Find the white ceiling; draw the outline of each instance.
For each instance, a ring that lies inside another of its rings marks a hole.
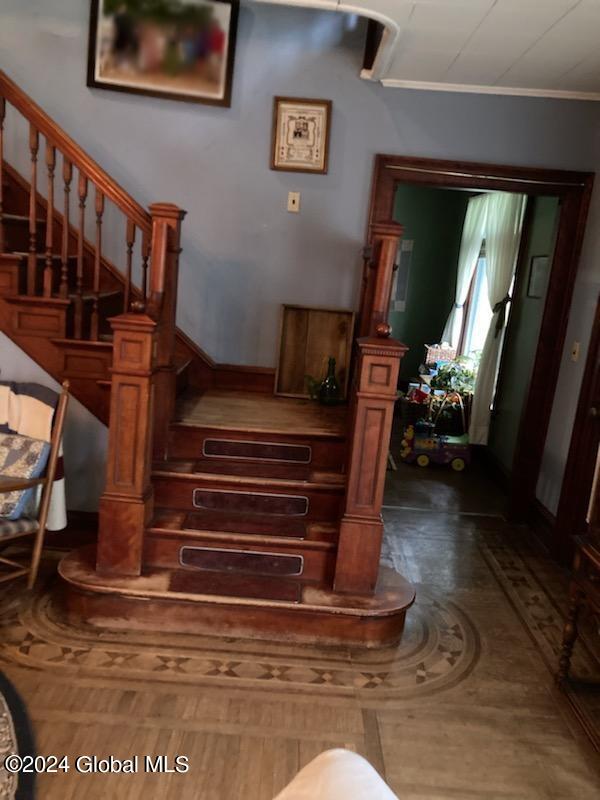
[[[362,77],[379,80],[386,86],[454,91],[551,96],[600,100],[600,0],[348,0],[261,0],[265,2],[334,9],[371,17],[384,23],[386,31],[372,71]]]

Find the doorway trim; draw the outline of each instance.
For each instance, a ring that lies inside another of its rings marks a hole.
[[[522,414],[509,484],[509,514],[513,519],[528,520],[535,510],[535,492],[558,378],[574,284],[576,277],[594,177],[593,173],[534,168],[378,154],[375,159],[370,202],[367,235],[370,242],[374,225],[393,219],[395,192],[398,184],[403,183],[460,189],[487,189],[535,195],[553,195],[559,197],[560,207],[556,241],[543,314],[533,367]]]
[[[572,560],[574,550],[573,537],[584,533],[587,527],[586,517],[595,474],[598,449],[599,433],[598,398],[600,397],[600,297],[596,306],[593,326],[570,444],[563,480],[554,529],[552,546],[554,554],[561,560],[570,564]]]

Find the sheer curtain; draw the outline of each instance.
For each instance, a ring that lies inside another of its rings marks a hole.
[[[494,393],[506,314],[506,306],[510,300],[509,291],[514,274],[521,236],[526,196],[506,193],[494,193],[487,196],[487,216],[485,228],[486,254],[486,274],[488,285],[488,298],[493,314],[482,353],[474,391],[469,435],[471,444],[487,444],[491,409]]]
[[[484,238],[487,208],[487,195],[483,194],[469,200],[465,217],[462,234],[457,271],[455,302],[447,321],[440,341],[449,343],[455,348],[458,344],[463,321],[463,308],[468,294],[469,288]]]

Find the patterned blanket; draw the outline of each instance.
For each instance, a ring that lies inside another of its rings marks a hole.
[[[17,383],[0,381],[0,433],[14,433],[50,442],[55,411],[58,403],[58,393],[37,383]],[[62,442],[61,441],[59,448],[59,455],[52,492],[47,523],[47,530],[61,530],[67,526]],[[37,494],[39,503],[41,486]]]

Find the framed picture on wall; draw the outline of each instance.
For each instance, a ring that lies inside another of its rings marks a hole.
[[[527,297],[531,298],[542,299],[545,294],[548,278],[549,260],[549,256],[535,256],[531,258],[527,293]]]
[[[238,0],[91,0],[87,86],[215,105],[230,106],[237,23],[239,5]]]
[[[329,143],[332,102],[327,100],[281,97],[274,97],[271,168],[275,170],[325,174],[328,170]]]

